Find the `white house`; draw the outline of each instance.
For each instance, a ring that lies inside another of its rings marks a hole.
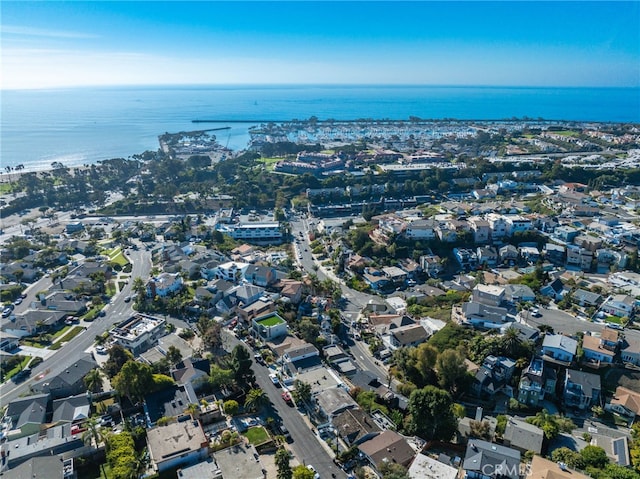
[[[152,297],[156,296],[165,297],[170,295],[178,291],[182,288],[183,282],[181,275],[178,273],[173,274],[167,273],[163,273],[158,276],[149,280],[146,288],[147,296]]]

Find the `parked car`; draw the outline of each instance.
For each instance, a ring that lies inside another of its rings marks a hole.
[[[275,373],[271,373],[269,376],[272,382],[276,387],[280,387],[281,385],[279,380],[276,374]]]

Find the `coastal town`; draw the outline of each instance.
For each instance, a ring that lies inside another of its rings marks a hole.
[[[640,331],[636,320],[640,307],[640,125],[527,119],[493,121],[427,120],[323,120],[311,119],[264,123],[251,128],[248,149],[234,152],[224,145],[224,127],[161,135],[158,150],[71,169],[58,162],[46,173],[6,167],[1,179],[0,317],[0,476],[84,478],[266,478],[627,479],[640,477]]]

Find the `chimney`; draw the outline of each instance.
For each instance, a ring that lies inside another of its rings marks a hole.
[[[481,421],[483,416],[483,408],[479,406],[476,409],[475,420],[477,421]]]

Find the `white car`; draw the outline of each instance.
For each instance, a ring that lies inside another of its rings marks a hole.
[[[307,469],[308,469],[313,472],[314,472],[314,479],[319,479],[320,477],[319,473],[316,472],[315,468],[311,465],[307,465]]]

